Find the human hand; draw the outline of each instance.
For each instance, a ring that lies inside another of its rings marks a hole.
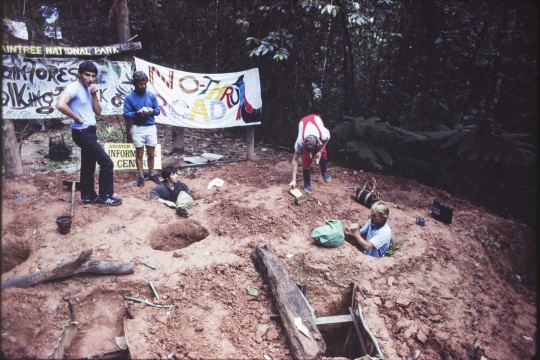
[[[344,232],[347,235],[352,235],[357,232],[359,231],[359,225],[355,223],[345,227]]]
[[[292,189],[296,188],[296,180],[293,180],[289,183],[289,187]]]
[[[153,109],[148,107],[143,107],[137,111],[138,114],[145,115],[149,114],[153,112]]]
[[[319,164],[322,154],[321,152],[317,152],[317,154],[315,156],[315,160],[316,164]]]
[[[96,87],[95,88],[94,84],[93,84],[89,86],[89,90],[91,95],[93,95],[97,94],[97,90],[98,91]]]

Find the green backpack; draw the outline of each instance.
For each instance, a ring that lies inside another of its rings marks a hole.
[[[327,220],[323,226],[316,228],[312,231],[311,236],[316,242],[324,247],[331,248],[335,248],[340,246],[344,241],[345,237],[343,229],[342,221],[338,220]]]

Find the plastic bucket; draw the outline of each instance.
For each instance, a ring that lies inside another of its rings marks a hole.
[[[65,215],[57,217],[56,222],[58,229],[61,234],[68,234],[70,231],[72,220],[71,216],[67,215]]]

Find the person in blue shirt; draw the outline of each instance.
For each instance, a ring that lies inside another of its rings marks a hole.
[[[391,230],[387,222],[389,213],[389,206],[383,201],[378,201],[371,205],[370,214],[370,218],[366,224],[361,229],[349,227],[349,226],[345,228],[345,235],[351,236],[362,250],[365,255],[369,255],[378,258],[385,256],[390,246],[391,238]]]
[[[136,149],[136,164],[138,175],[137,187],[144,187],[143,155],[146,145],[147,162],[149,173],[148,179],[160,185],[160,181],[156,175],[154,168],[154,164],[155,148],[157,144],[157,130],[154,116],[158,116],[160,112],[156,95],[146,90],[147,86],[148,78],[144,72],[140,71],[136,71],[133,75],[132,81],[135,89],[127,95],[124,101],[124,110],[123,114],[127,121],[132,123],[131,130],[131,134],[132,140]]]
[[[98,96],[98,90],[94,84],[98,71],[96,65],[90,61],[82,61],[79,66],[77,80],[67,85],[65,89],[58,99],[56,106],[58,110],[69,118],[71,123],[73,141],[81,148],[81,158],[80,179],[82,200],[85,205],[96,204],[114,206],[122,204],[122,199],[113,197],[114,192],[113,185],[113,162],[97,140],[96,129],[96,115],[101,115],[101,108]],[[94,187],[94,176],[96,168],[96,163],[99,164],[99,197]]]

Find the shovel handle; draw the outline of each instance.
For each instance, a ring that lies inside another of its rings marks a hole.
[[[72,219],[74,215],[74,202],[75,194],[76,184],[74,181],[72,184],[71,202],[70,215]]]

